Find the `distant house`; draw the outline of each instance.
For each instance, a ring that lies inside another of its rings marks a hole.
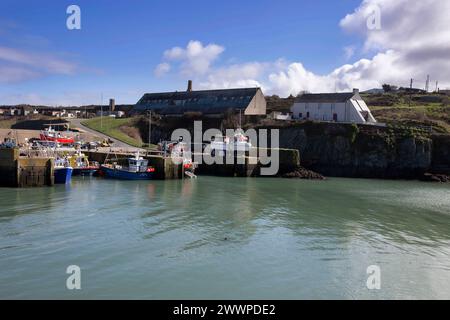
[[[9,111],[9,115],[14,116],[18,116],[22,115],[22,110],[21,108],[11,107]]]
[[[256,88],[227,89],[192,91],[192,81],[189,81],[187,91],[181,92],[145,93],[132,110],[132,113],[144,113],[150,110],[165,116],[182,116],[187,113],[201,113],[202,115],[214,117],[221,116],[230,111],[235,111],[242,110],[243,115],[266,115],[266,101],[261,89]]]
[[[346,122],[365,123],[374,123],[376,121],[366,104],[361,97],[358,89],[354,89],[353,92],[345,93],[306,94],[304,94],[298,97],[291,108],[293,119],[298,119],[322,121]]]

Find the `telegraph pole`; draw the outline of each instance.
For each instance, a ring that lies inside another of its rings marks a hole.
[[[148,121],[149,119],[148,136],[148,148],[150,148],[151,140],[151,121],[152,121],[151,117],[152,113],[151,110],[148,110],[147,113],[149,118]]]
[[[100,115],[101,119],[101,129],[103,129],[103,93],[101,93],[101,106],[100,104],[101,110],[101,117]]]
[[[412,93],[413,82],[414,80],[415,79],[411,78],[410,83],[410,90],[409,99],[410,97],[409,102],[409,107],[411,107]]]

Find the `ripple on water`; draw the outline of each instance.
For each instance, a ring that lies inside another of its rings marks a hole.
[[[235,179],[212,177],[201,177],[194,181],[121,182],[98,179],[86,180],[74,179],[70,188],[62,187],[17,190],[4,188],[0,194],[0,297],[43,298],[70,297],[64,289],[66,266],[73,264],[80,265],[85,278],[81,298],[250,298],[450,298],[450,199],[448,186],[405,181],[388,181],[353,179],[331,179],[319,182],[277,179]],[[365,289],[366,267],[372,264],[380,264],[384,276],[383,289],[374,296]]]

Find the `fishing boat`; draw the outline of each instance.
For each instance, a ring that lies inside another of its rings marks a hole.
[[[69,160],[71,167],[73,167],[73,176],[92,176],[97,173],[97,172],[100,168],[98,162],[93,162],[95,161],[90,162],[85,154],[81,153],[81,151],[78,151],[70,157]]]
[[[44,130],[41,131],[40,135],[40,139],[43,141],[53,141],[57,142],[61,144],[72,144],[75,142],[74,138],[62,135],[61,133],[56,131],[50,126]]]
[[[228,152],[247,152],[251,149],[252,145],[248,137],[244,135],[243,131],[241,129],[237,129],[233,137],[217,135],[212,139],[209,147],[212,157],[217,153],[221,156],[225,155]]]
[[[135,156],[127,159],[128,166],[123,166],[116,163],[108,164],[104,164],[100,166],[100,170],[102,175],[108,178],[118,179],[125,180],[148,180],[152,179],[155,171],[154,167],[148,166],[148,160],[143,158],[139,156],[139,152],[137,152]]]
[[[73,169],[70,165],[67,159],[61,158],[57,158],[56,160],[55,158],[54,173],[54,180],[55,184],[65,184],[70,183],[73,171]]]

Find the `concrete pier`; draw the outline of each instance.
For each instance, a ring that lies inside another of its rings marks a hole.
[[[254,154],[258,155],[258,157],[250,157],[249,154],[238,156],[234,156],[232,164],[227,164],[226,157],[223,157],[221,164],[213,164],[209,165],[204,163],[199,164],[197,171],[199,175],[204,174],[218,176],[251,177],[261,176],[261,168],[269,166],[261,163],[262,162],[260,158],[262,152],[269,157],[274,155],[275,150],[278,154],[279,164],[278,174],[282,174],[294,171],[296,169],[300,166],[300,155],[298,150],[292,149],[254,148]]]
[[[222,163],[209,164],[199,163],[195,174],[202,175],[200,174],[219,176],[242,177],[261,176],[261,167],[267,167],[256,157],[250,157],[249,153],[239,156],[234,155],[234,162],[228,165],[224,156]],[[155,167],[155,178],[163,180],[168,179],[180,179],[184,178],[184,169],[182,164],[174,164],[171,158],[160,155],[149,155],[141,154],[141,156],[149,161],[149,165]],[[291,172],[300,166],[300,158],[299,151],[295,149],[266,149],[258,148],[256,154],[260,156],[263,153],[272,156],[275,151],[278,153],[279,165],[279,174]],[[128,158],[134,156],[133,154],[121,153],[110,153],[104,152],[90,151],[83,152],[88,156],[90,161],[96,161],[100,163],[104,163],[106,158],[121,165],[125,165]],[[196,160],[195,153],[192,160]],[[117,155],[117,159],[112,159],[116,157]]]
[[[54,184],[54,175],[53,170],[54,164],[52,158],[35,158],[21,157],[20,152],[18,148],[7,149],[0,149],[0,186],[7,187],[29,187],[50,186]]]

